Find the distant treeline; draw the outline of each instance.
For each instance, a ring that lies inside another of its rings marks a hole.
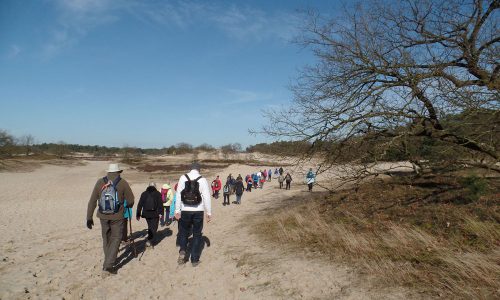
[[[15,137],[0,128],[0,157],[8,157],[16,155],[50,154],[60,157],[68,156],[72,153],[87,153],[96,157],[116,156],[131,157],[145,155],[171,155],[202,152],[219,151],[225,154],[244,152],[257,152],[267,154],[286,156],[299,156],[314,153],[328,157],[335,161],[350,162],[357,161],[362,162],[379,161],[400,161],[405,160],[418,161],[422,160],[437,161],[446,161],[450,159],[467,158],[474,154],[467,149],[459,147],[451,147],[449,143],[431,137],[424,133],[420,136],[403,135],[407,127],[395,128],[391,135],[373,134],[366,132],[348,140],[312,141],[278,141],[270,143],[260,143],[248,146],[244,151],[240,143],[227,144],[218,148],[206,143],[196,146],[186,143],[180,143],[168,147],[158,148],[143,148],[126,146],[120,147],[110,147],[95,145],[68,144],[63,142],[55,143],[34,143],[35,138],[30,135]],[[500,112],[495,110],[483,110],[472,114],[464,113],[443,118],[442,122],[456,134],[474,137],[474,143],[490,144],[493,149],[497,149],[500,142]],[[393,138],[401,133],[397,140]],[[408,126],[419,126],[414,124],[408,124]]]

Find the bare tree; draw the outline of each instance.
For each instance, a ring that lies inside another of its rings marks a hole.
[[[500,137],[500,91],[500,27],[500,0],[426,0],[378,1],[372,0],[345,9],[341,18],[329,19],[313,12],[308,12],[308,20],[298,41],[313,50],[317,60],[316,64],[304,68],[292,90],[295,96],[293,104],[289,108],[267,111],[265,115],[271,118],[270,125],[263,128],[263,132],[278,139],[286,138],[311,142],[312,146],[309,156],[321,151],[326,167],[341,161],[373,161],[383,157],[392,146],[407,152],[415,142],[434,141],[443,146],[443,157],[452,158],[454,151],[473,156],[478,166],[494,168],[499,160],[498,145]],[[422,161],[414,156],[414,163]],[[454,116],[462,117],[454,122]]]
[[[35,137],[30,134],[22,136],[19,139],[19,144],[25,148],[25,153],[27,157],[30,153],[33,145],[35,141]]]
[[[195,148],[195,150],[200,151],[210,152],[215,150],[215,148],[211,145],[207,143],[204,143],[200,145]]]

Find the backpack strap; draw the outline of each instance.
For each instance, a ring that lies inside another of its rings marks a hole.
[[[200,176],[194,180],[196,182],[203,177],[201,176]]]
[[[188,181],[192,181],[191,180],[187,174],[184,174],[184,175],[187,179]]]
[[[121,179],[121,178],[119,175],[113,182],[113,186],[116,187],[120,181]]]
[[[101,192],[108,186],[109,186],[110,183],[108,178],[106,177],[108,176],[106,176],[102,178],[104,182],[103,186],[101,188]]]

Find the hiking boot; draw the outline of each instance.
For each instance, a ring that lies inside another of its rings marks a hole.
[[[152,242],[149,240],[147,240],[145,244],[147,248],[148,247],[152,247]]]
[[[196,267],[202,262],[198,261],[194,261],[193,263],[192,261],[192,267]]]
[[[102,277],[104,278],[110,276],[115,275],[117,274],[117,270],[116,269],[112,267],[113,268],[104,268],[102,272]]]
[[[186,257],[185,259],[186,254],[185,251],[180,251],[179,254],[178,261],[177,261],[179,265],[185,264],[186,262]]]

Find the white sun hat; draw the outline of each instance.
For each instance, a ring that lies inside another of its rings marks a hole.
[[[114,164],[109,164],[108,170],[105,171],[109,172],[122,172],[123,170],[119,168],[119,166],[120,165],[112,163]]]

